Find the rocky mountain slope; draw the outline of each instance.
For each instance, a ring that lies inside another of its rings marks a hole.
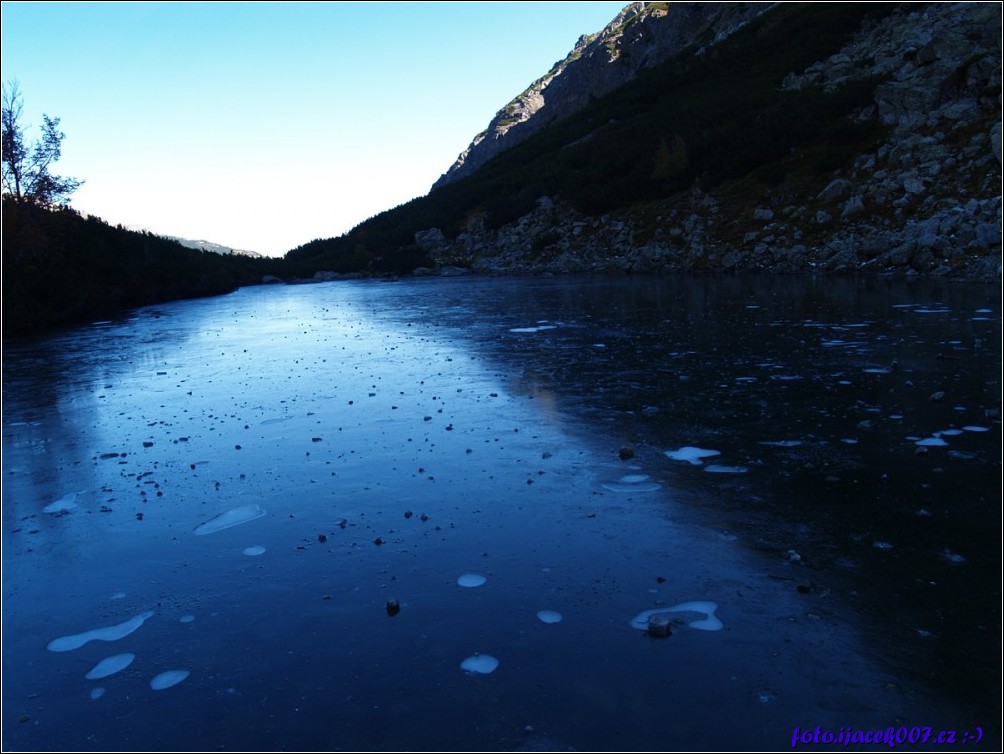
[[[372,218],[342,237],[316,241],[287,253],[285,261],[296,276],[324,273],[466,273],[650,272],[680,270],[926,274],[999,282],[1001,278],[1001,7],[1000,3],[922,3],[632,4],[596,38],[583,38],[570,56],[497,115],[493,126],[430,193]],[[678,12],[674,33],[664,25]],[[654,50],[669,57],[652,65]]]
[[[817,89],[829,94],[864,81],[871,88],[868,100],[851,114],[850,123],[873,124],[872,137],[851,146],[849,159],[830,170],[806,169],[814,149],[797,150],[749,175],[705,189],[699,179],[672,196],[594,217],[554,196],[541,196],[532,210],[502,227],[490,229],[476,213],[452,239],[433,229],[416,234],[416,242],[440,265],[494,272],[642,271],[683,269],[801,271],[899,271],[999,280],[1001,273],[1001,5],[979,3],[905,4],[878,22],[867,21],[839,51],[775,82],[779,91]]]
[[[649,69],[692,46],[699,50],[724,39],[755,16],[772,8],[769,3],[698,3],[636,2],[626,6],[601,32],[581,37],[568,55],[496,114],[485,131],[475,137],[471,144],[432,188],[437,188],[471,174],[485,163],[548,125],[582,110],[595,100],[634,79],[642,70]]]

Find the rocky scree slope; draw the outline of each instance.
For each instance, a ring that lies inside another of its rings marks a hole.
[[[770,180],[749,176],[704,190],[697,184],[665,199],[599,217],[583,215],[557,197],[541,196],[532,211],[501,228],[488,228],[484,217],[473,213],[453,238],[436,227],[415,233],[415,243],[441,267],[500,273],[691,270],[864,271],[943,275],[975,280],[1001,280],[1001,5],[994,3],[905,4],[879,22],[866,21],[853,38],[836,54],[801,71],[792,71],[776,85],[789,91],[812,86],[831,92],[856,81],[879,80],[870,103],[853,116],[859,123],[878,119],[880,138],[870,140],[849,166],[821,174],[803,167],[813,156],[796,149],[771,170]]]

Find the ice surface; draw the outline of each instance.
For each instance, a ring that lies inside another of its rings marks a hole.
[[[259,545],[249,546],[243,550],[243,554],[250,556],[260,556],[266,552],[266,548]]]
[[[947,446],[948,442],[939,437],[931,437],[915,441],[915,445],[922,446],[936,447],[941,446]]]
[[[457,578],[457,585],[470,588],[482,586],[487,580],[485,576],[478,574],[464,574]]]

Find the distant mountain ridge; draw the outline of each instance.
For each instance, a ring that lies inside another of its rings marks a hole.
[[[258,252],[250,250],[238,249],[211,242],[204,240],[194,240],[171,236],[161,236],[179,244],[187,248],[223,254],[261,258],[263,255]]]
[[[492,158],[513,147],[543,128],[581,110],[597,99],[633,80],[641,71],[652,68],[690,47],[704,48],[726,38],[753,18],[774,8],[772,3],[635,2],[627,6],[599,33],[582,36],[567,56],[496,113],[486,129],[478,135],[434,185],[435,189],[471,174]]]

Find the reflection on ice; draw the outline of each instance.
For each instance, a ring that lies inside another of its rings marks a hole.
[[[154,615],[153,611],[147,611],[125,622],[113,626],[91,630],[79,634],[60,637],[51,641],[47,646],[50,651],[59,652],[74,650],[93,640],[112,641],[124,638],[138,629],[146,620]]]
[[[193,532],[198,535],[206,535],[250,521],[264,516],[266,511],[257,505],[236,507],[219,515],[197,527]]]
[[[119,672],[129,666],[134,660],[136,655],[132,653],[125,653],[111,656],[102,660],[84,676],[89,680],[95,680],[107,677]]]

